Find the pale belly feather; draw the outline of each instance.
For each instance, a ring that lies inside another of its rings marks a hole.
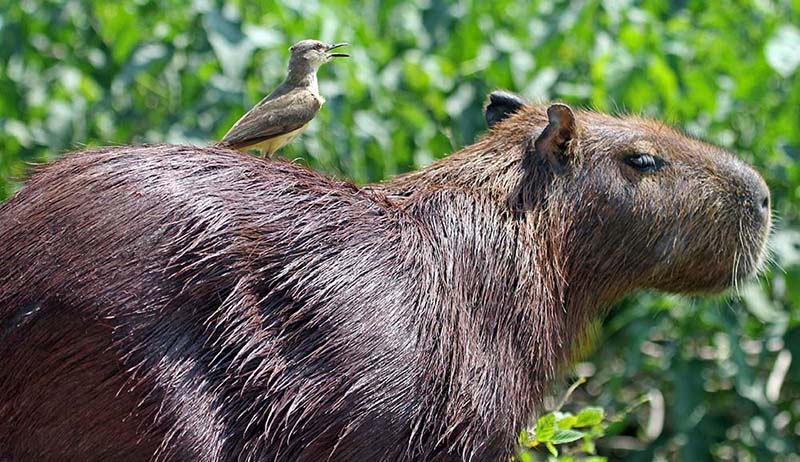
[[[295,130],[274,138],[269,139],[257,144],[249,146],[245,149],[258,149],[262,151],[265,156],[270,156],[278,150],[295,139],[310,125],[308,123]]]

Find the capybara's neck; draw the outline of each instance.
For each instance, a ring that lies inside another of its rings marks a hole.
[[[568,226],[559,215],[543,207],[516,211],[486,192],[449,187],[425,187],[401,200],[414,226],[408,227],[407,247],[418,273],[411,275],[417,292],[409,315],[416,320],[423,364],[429,364],[429,375],[424,380],[432,389],[428,396],[460,397],[451,401],[427,403],[442,416],[434,421],[451,426],[457,424],[471,427],[461,436],[477,439],[464,447],[476,447],[488,432],[499,429],[512,436],[533,412],[546,387],[587,337],[587,329],[609,303],[599,278],[571,279],[573,258],[564,242]]]

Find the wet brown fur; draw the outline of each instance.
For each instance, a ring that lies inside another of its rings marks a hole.
[[[716,291],[747,275],[760,264],[770,217],[758,209],[765,187],[757,173],[727,153],[654,122],[577,111],[577,130],[558,168],[538,154],[534,142],[548,122],[544,106],[532,105],[498,124],[480,141],[425,169],[361,188],[280,160],[260,160],[225,149],[165,145],[111,148],[75,153],[41,169],[19,193],[0,208],[0,460],[397,461],[504,460],[515,445],[517,430],[530,419],[546,388],[591,324],[619,297],[642,286],[680,292]],[[635,173],[621,161],[625,154],[644,149],[656,150],[670,164],[654,174]]]

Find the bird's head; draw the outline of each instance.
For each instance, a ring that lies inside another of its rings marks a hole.
[[[291,54],[290,67],[296,66],[309,66],[314,70],[318,69],[321,65],[337,57],[348,57],[349,55],[345,53],[332,52],[349,44],[345,43],[330,44],[316,40],[304,40],[294,44],[290,49]]]

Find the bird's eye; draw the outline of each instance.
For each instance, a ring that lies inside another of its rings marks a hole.
[[[625,157],[624,160],[626,164],[640,171],[647,172],[653,172],[658,170],[664,166],[664,160],[660,157],[648,154],[633,154]]]

